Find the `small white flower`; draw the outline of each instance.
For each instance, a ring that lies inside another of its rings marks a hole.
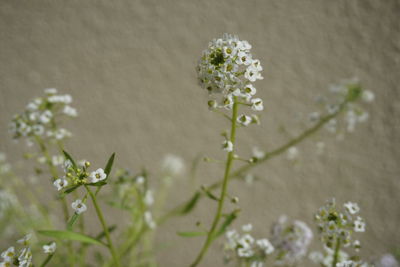
[[[274,250],[274,248],[268,239],[259,239],[261,240],[257,240],[256,243],[259,247],[259,248],[263,250],[266,255],[267,255],[271,254]]]
[[[248,257],[252,257],[254,254],[254,252],[251,247],[242,247],[237,250],[237,253],[239,257],[243,257],[247,258]]]
[[[15,254],[15,250],[14,247],[9,247],[9,248],[1,253],[1,256],[4,261],[12,261],[13,258]]]
[[[251,84],[247,84],[244,88],[244,93],[249,96],[250,96],[250,97],[255,95],[256,93],[256,88]]]
[[[151,190],[147,190],[144,197],[144,202],[147,206],[151,206],[154,202],[153,191]]]
[[[32,266],[32,253],[30,248],[28,247],[26,247],[22,249],[18,257],[19,267],[28,267]]]
[[[136,184],[140,185],[143,184],[144,184],[145,180],[146,179],[142,176],[138,176],[137,178],[136,176]]]
[[[373,102],[375,98],[375,96],[373,92],[368,90],[364,90],[362,93],[362,100],[366,102]]]
[[[44,131],[44,127],[42,125],[36,124],[37,125],[33,125],[32,128],[33,132],[35,135],[39,135],[39,136],[43,135]]]
[[[237,122],[242,125],[244,126],[248,126],[252,121],[251,117],[246,115],[241,115],[237,117]]]
[[[49,123],[52,117],[53,117],[53,113],[49,110],[45,110],[39,117],[39,121],[44,124],[45,124]]]
[[[229,110],[232,109],[234,101],[233,98],[234,97],[230,94],[226,96],[223,100],[223,107],[224,107]]]
[[[55,242],[51,242],[51,243],[47,245],[43,245],[43,248],[42,246],[44,253],[48,254],[52,254],[56,251],[56,247],[57,247]]]
[[[152,216],[151,212],[147,211],[144,214],[144,219],[149,228],[154,229],[156,226],[156,224],[152,217]]]
[[[162,163],[162,167],[164,171],[170,174],[175,176],[181,174],[184,170],[185,167],[183,159],[181,157],[171,154],[167,154],[164,158]]]
[[[54,166],[58,166],[63,164],[64,162],[64,157],[60,155],[53,155],[52,158],[52,163]]]
[[[359,212],[360,210],[360,209],[357,203],[348,202],[344,204],[344,206],[349,213],[354,215],[355,214]]]
[[[252,224],[247,224],[242,226],[242,230],[245,232],[249,232],[252,231],[253,227]]]
[[[357,232],[365,232],[365,229],[366,225],[362,218],[361,217],[357,217],[357,218],[354,222],[354,231]]]
[[[263,78],[260,73],[256,68],[251,65],[252,66],[247,67],[247,68],[244,75],[245,78],[252,82],[255,82],[257,79],[262,80]]]
[[[239,52],[237,58],[236,62],[239,64],[250,65],[252,61],[251,54],[250,54],[243,52]]]
[[[67,116],[76,117],[78,115],[76,109],[70,106],[66,105],[63,110],[63,113],[67,115]]]
[[[107,176],[102,168],[100,168],[95,171],[90,173],[89,178],[91,179],[91,183],[96,183],[102,180],[106,179]]]
[[[350,260],[346,260],[336,264],[336,267],[356,267],[356,263],[355,262]]]
[[[299,155],[299,149],[298,151],[297,147],[291,147],[288,149],[287,158],[290,160],[295,160]]]
[[[30,239],[32,238],[32,234],[28,234],[26,235],[22,238],[17,241],[18,244],[21,244],[25,246],[29,244]]]
[[[53,184],[57,189],[59,191],[64,188],[68,185],[68,181],[64,178],[60,178],[56,180],[53,183]]]
[[[233,151],[233,145],[231,141],[227,140],[225,140],[222,144],[222,148],[224,151],[231,152]]]
[[[71,206],[74,211],[75,209],[75,213],[77,214],[80,214],[86,211],[87,209],[86,205],[83,203],[81,199],[78,199],[73,202],[72,202]]]
[[[262,111],[264,108],[262,99],[258,98],[255,98],[251,100],[252,106],[251,105],[252,110],[257,111]]]

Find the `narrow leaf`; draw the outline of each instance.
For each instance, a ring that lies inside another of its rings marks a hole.
[[[178,235],[184,237],[192,237],[203,236],[207,235],[207,232],[198,232],[194,231],[192,232],[177,232]]]
[[[105,167],[104,172],[106,173],[107,177],[108,179],[108,177],[111,172],[114,161],[115,155],[115,153],[113,153],[110,157]]]
[[[200,192],[196,192],[195,194],[187,203],[179,212],[179,214],[183,215],[188,213],[193,210],[194,207],[196,206],[197,202],[200,198],[201,194]]]
[[[69,153],[68,153],[64,150],[63,149],[63,153],[66,159],[70,160],[72,164],[74,169],[77,169],[77,166],[75,162],[72,157],[71,157]]]
[[[79,214],[75,213],[74,213],[72,217],[69,220],[67,224],[67,228],[68,230],[72,230],[72,228],[78,218],[79,218]]]
[[[101,181],[94,183],[89,183],[85,185],[94,186],[102,186],[107,184],[107,182],[105,181]]]
[[[204,190],[204,191],[209,198],[216,201],[219,201],[219,198],[217,197],[209,191],[208,190]]]
[[[237,211],[233,211],[233,212],[227,215],[225,220],[218,231],[216,233],[214,237],[215,238],[219,236],[225,232],[227,228],[237,217]]]
[[[102,232],[98,234],[95,238],[95,239],[100,240],[105,237],[105,233],[103,230]],[[113,226],[108,227],[108,232],[111,233],[118,227],[115,225],[111,225]]]
[[[69,240],[76,241],[84,243],[100,245],[106,245],[101,242],[100,241],[88,236],[78,233],[70,231],[66,231],[48,230],[40,230],[42,231],[38,231],[38,233],[46,236],[63,240]]]
[[[61,195],[61,197],[63,197],[68,194],[74,191],[82,185],[75,185],[73,186],[72,186],[66,189]]]

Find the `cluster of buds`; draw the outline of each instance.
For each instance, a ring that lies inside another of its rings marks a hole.
[[[266,260],[268,256],[274,252],[274,247],[269,240],[265,238],[259,239],[255,239],[251,234],[252,228],[252,224],[247,224],[242,226],[242,234],[235,230],[231,230],[226,232],[226,236],[227,240],[224,246],[224,248],[227,253],[225,258],[227,262],[228,261],[232,260],[232,255],[241,262],[249,263],[253,267],[261,267]]]
[[[214,109],[219,108],[232,109],[235,100],[250,106],[252,110],[257,111],[263,110],[263,101],[259,98],[255,98],[256,90],[252,83],[263,78],[261,75],[262,67],[258,59],[254,59],[250,51],[251,46],[247,41],[238,39],[238,37],[228,34],[224,34],[222,38],[212,40],[209,44],[208,49],[204,50],[201,58],[198,64],[197,69],[200,86],[208,91],[211,95],[222,94],[222,99],[212,99],[208,101],[209,108]],[[259,124],[259,118],[255,115],[248,116],[243,114],[238,116],[237,121],[241,126],[246,126],[252,123]]]
[[[57,189],[59,191],[64,188],[65,188],[69,185],[83,185],[85,184],[94,185],[102,182],[108,177],[102,168],[99,168],[92,172],[87,171],[91,165],[89,161],[83,161],[82,164],[76,165],[72,164],[72,163],[68,158],[64,163],[64,167],[65,175],[61,178],[56,179],[53,184]]]
[[[272,227],[271,234],[271,242],[275,248],[277,252],[277,257],[275,260],[275,265],[286,266],[293,266],[300,262],[307,253],[308,248],[313,238],[313,234],[311,230],[306,223],[298,220],[295,220],[289,224],[286,216],[281,216],[278,220]]]
[[[34,99],[27,105],[24,111],[20,114],[15,115],[9,127],[9,131],[13,135],[14,139],[27,138],[28,143],[32,143],[32,139],[36,137],[47,138],[51,140],[61,140],[72,135],[70,132],[63,128],[58,128],[56,123],[57,119],[64,116],[71,117],[77,117],[77,110],[69,105],[72,103],[72,97],[67,94],[63,95],[57,94],[57,90],[53,88],[49,89],[45,89],[45,95]]]
[[[328,201],[326,205],[320,208],[318,212],[315,215],[315,219],[317,223],[319,231],[321,235],[321,239],[325,246],[332,249],[339,242],[344,247],[352,246],[357,252],[361,246],[359,240],[352,241],[352,236],[354,232],[365,232],[365,222],[358,214],[360,210],[359,206],[355,203],[349,202],[345,203],[343,211],[339,211],[334,198],[333,200]]]

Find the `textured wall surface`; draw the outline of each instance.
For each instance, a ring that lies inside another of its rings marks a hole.
[[[223,118],[209,112],[206,106],[207,96],[197,85],[195,69],[196,62],[210,40],[226,32],[237,34],[253,45],[253,52],[264,66],[264,80],[256,83],[265,105],[261,126],[241,130],[238,139],[240,149],[245,156],[254,144],[269,151],[302,130],[298,117],[313,111],[313,98],[326,91],[328,85],[343,78],[358,76],[365,88],[375,92],[376,100],[369,108],[370,120],[340,142],[325,131],[300,146],[301,156],[299,164],[292,167],[284,157],[274,159],[253,171],[262,179],[255,187],[245,187],[240,183],[232,183],[230,194],[240,196],[242,212],[236,226],[252,221],[256,234],[267,235],[271,224],[281,213],[312,223],[312,213],[329,198],[334,196],[340,202],[351,200],[359,203],[367,223],[367,231],[360,240],[364,243],[363,255],[368,257],[390,251],[400,244],[399,224],[400,220],[399,180],[400,108],[400,1],[352,0],[324,1],[320,0],[208,1],[185,0],[101,1],[37,1],[1,0],[0,6],[0,147],[14,162],[22,154],[23,146],[13,144],[7,133],[7,125],[13,114],[19,112],[31,98],[41,93],[43,88],[54,87],[73,96],[80,116],[67,126],[75,135],[68,144],[68,151],[99,164],[114,150],[118,156],[118,165],[136,170],[143,166],[157,166],[165,153],[174,153],[191,160],[199,153],[221,159],[224,155],[219,148],[221,140],[219,133],[228,127]],[[207,224],[216,208],[212,202],[204,202],[193,215],[181,220],[175,219],[160,228],[158,242],[171,244],[157,253],[161,266],[187,266],[201,247],[200,239],[183,239],[175,235],[177,230],[193,229],[195,221],[200,220]],[[202,164],[200,183],[209,183],[221,177],[222,166]],[[217,241],[201,266],[220,266],[222,255]],[[172,205],[190,195],[189,186],[180,184],[166,205]],[[315,141],[326,142],[326,153],[320,156],[315,155]],[[20,171],[21,175],[29,175],[29,168]],[[286,133],[278,131],[284,125]]]

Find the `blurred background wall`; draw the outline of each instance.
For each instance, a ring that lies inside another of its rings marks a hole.
[[[199,154],[222,159],[220,132],[228,127],[223,118],[207,111],[207,94],[197,85],[195,66],[202,51],[211,39],[220,36],[225,32],[236,34],[253,45],[252,52],[264,65],[264,80],[257,82],[258,93],[264,100],[265,110],[262,114],[261,126],[240,130],[238,143],[245,156],[255,144],[266,150],[275,148],[303,129],[299,120],[313,110],[315,96],[326,92],[328,85],[344,78],[358,77],[365,88],[375,92],[376,100],[369,108],[370,120],[340,142],[325,131],[300,146],[300,161],[294,166],[283,156],[258,167],[254,172],[261,180],[254,186],[245,186],[241,183],[232,183],[230,194],[239,196],[242,210],[237,226],[251,221],[258,236],[268,235],[271,224],[282,214],[305,221],[314,227],[312,215],[328,198],[335,197],[339,203],[351,200],[359,203],[367,223],[367,232],[362,235],[363,256],[378,255],[400,247],[399,171],[400,59],[400,0],[344,0],[324,1],[320,0],[208,1],[185,0],[107,1],[37,1],[1,0],[0,8],[0,150],[7,153],[12,162],[17,162],[25,149],[22,144],[14,145],[7,132],[7,125],[13,114],[20,112],[31,98],[41,94],[44,88],[55,87],[74,96],[74,106],[78,108],[79,117],[65,125],[75,134],[67,145],[69,152],[101,165],[112,151],[117,153],[117,166],[138,170],[143,166],[157,169],[165,153],[173,153],[184,157],[188,164]],[[195,221],[202,220],[207,226],[215,207],[212,202],[204,202],[190,217],[171,221],[159,229],[158,243],[169,244],[157,253],[161,266],[186,266],[195,256],[201,245],[200,239],[181,239],[175,231],[193,229]],[[199,184],[210,183],[222,176],[222,166],[203,163],[200,167]],[[181,180],[166,205],[172,206],[190,195],[192,187]],[[217,241],[202,266],[222,266],[222,253]],[[326,152],[319,157],[315,152],[316,141],[325,141]],[[22,168],[18,174],[28,176],[31,168]]]

